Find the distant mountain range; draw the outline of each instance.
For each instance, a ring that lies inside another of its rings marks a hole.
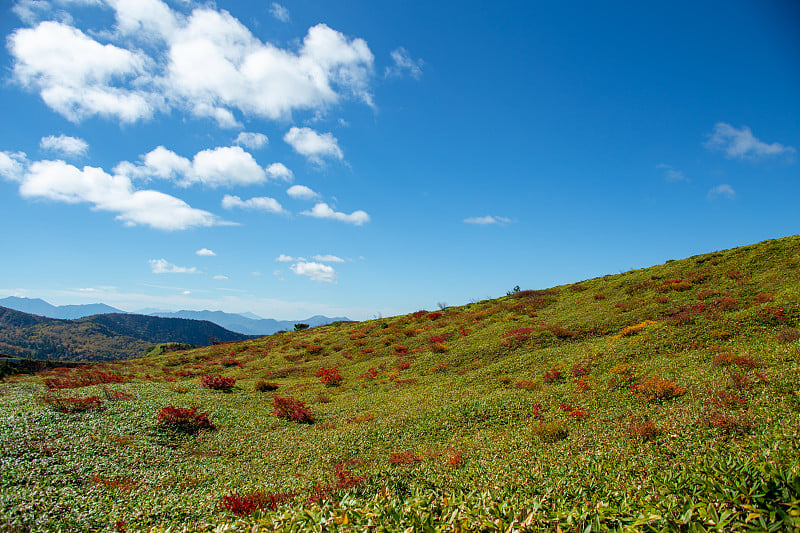
[[[15,357],[67,361],[102,361],[124,359],[142,356],[153,346],[160,343],[180,343],[205,346],[215,341],[223,342],[245,340],[253,337],[227,330],[212,322],[175,318],[165,318],[134,314],[114,313],[95,315],[72,320],[49,318],[0,307],[0,353]]]
[[[296,323],[305,323],[312,327],[324,325],[340,321],[351,321],[345,317],[336,317],[332,318],[317,315],[304,319],[291,321],[287,320],[264,319],[252,313],[235,314],[218,311],[193,311],[185,310],[173,312],[154,309],[140,309],[135,314],[166,318],[177,318],[209,321],[231,331],[248,335],[267,335],[283,330],[293,330]],[[102,303],[77,305],[55,306],[43,300],[12,296],[0,299],[0,306],[44,317],[60,319],[77,319],[94,315],[114,313],[121,314],[131,314]]]

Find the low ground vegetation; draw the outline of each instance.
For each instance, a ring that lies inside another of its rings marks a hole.
[[[791,237],[543,290],[513,290],[501,298],[402,316],[285,332],[239,343],[153,354],[129,361],[71,368],[52,368],[38,374],[6,378],[0,388],[0,531],[275,531],[781,531],[800,530],[800,388],[800,237]]]

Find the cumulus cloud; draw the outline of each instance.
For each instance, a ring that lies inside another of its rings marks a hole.
[[[664,179],[669,182],[688,182],[690,181],[683,172],[674,168],[670,165],[661,163],[656,168],[663,170]]]
[[[321,282],[332,283],[336,283],[337,278],[337,274],[333,267],[319,263],[313,262],[299,262],[289,267],[295,274],[309,277],[311,280]]]
[[[195,252],[197,256],[213,257],[217,255],[216,253],[211,250],[207,248],[203,248],[201,249],[200,249]]]
[[[417,80],[421,78],[422,74],[422,67],[424,63],[423,59],[413,60],[405,48],[399,47],[391,52],[390,55],[394,64],[386,68],[385,75],[388,77],[392,76],[397,77],[407,74]]]
[[[292,182],[294,178],[293,172],[280,162],[276,162],[269,165],[266,169],[267,176],[272,179],[283,180],[281,181]]]
[[[359,210],[349,214],[334,211],[327,203],[321,203],[314,204],[314,206],[311,210],[301,212],[302,215],[310,216],[315,218],[326,219],[331,219],[360,226],[370,221],[370,217],[366,212]]]
[[[240,132],[234,142],[236,144],[241,145],[253,150],[262,148],[268,144],[268,137],[262,133],[246,132]]]
[[[504,224],[511,222],[511,219],[504,217],[488,215],[481,217],[472,217],[464,219],[463,222],[470,224],[481,225]]]
[[[222,201],[222,206],[226,209],[231,209],[238,208],[265,211],[273,213],[281,213],[285,211],[277,200],[269,197],[256,197],[244,200],[237,196],[225,195]]]
[[[252,155],[238,146],[220,147],[200,151],[190,160],[161,146],[144,155],[139,164],[124,162],[115,167],[115,171],[126,176],[145,179],[156,178],[174,180],[177,185],[184,187],[199,184],[213,188],[227,186],[263,184],[267,179],[267,173],[256,161]]]
[[[270,8],[270,13],[273,17],[282,22],[286,23],[290,21],[290,16],[289,12],[287,8],[277,3],[273,2]]]
[[[198,269],[194,267],[181,267],[170,263],[162,258],[160,259],[152,259],[148,261],[151,267],[152,273],[156,274],[173,273],[181,273],[192,274],[199,273]]]
[[[280,254],[275,260],[275,261],[280,262],[291,262],[297,260],[302,260],[302,258],[294,258],[290,256],[284,254]]]
[[[144,71],[149,59],[140,52],[135,52],[110,44],[101,44],[78,29],[63,23],[45,20],[33,28],[25,28],[14,31],[8,38],[8,48],[14,60],[13,69],[14,79],[23,86],[38,91],[45,104],[69,120],[77,123],[89,116],[97,115],[117,119],[124,123],[130,123],[151,116],[159,100],[157,93],[150,93],[138,88],[140,77],[147,77]],[[115,82],[131,87],[115,86]]]
[[[82,139],[61,134],[57,136],[52,135],[44,137],[40,141],[40,148],[43,150],[56,153],[68,157],[78,157],[85,156],[88,151],[88,144]]]
[[[195,5],[187,15],[174,10],[161,0],[105,0],[113,10],[116,25],[112,28],[97,28],[89,35],[72,23],[73,19],[65,12],[61,23],[52,20],[14,31],[8,39],[14,79],[23,86],[37,93],[51,109],[76,122],[91,116],[100,116],[128,123],[150,118],[154,113],[178,110],[214,120],[222,127],[235,127],[241,125],[234,114],[278,120],[289,120],[295,111],[322,111],[346,98],[353,98],[373,106],[371,87],[374,57],[364,39],[349,37],[323,24],[310,27],[300,42],[284,48],[259,40],[240,21],[224,10],[214,8],[213,4]],[[49,10],[49,3],[24,0],[16,11],[31,26]],[[286,17],[289,11],[275,3],[272,10],[275,16]]]
[[[743,125],[739,130],[727,123],[720,122],[714,125],[714,130],[704,145],[707,149],[724,152],[727,158],[746,159],[757,159],[772,156],[791,156],[796,152],[795,148],[777,143],[768,144],[756,138],[749,127]]]
[[[712,200],[719,198],[731,199],[735,198],[735,191],[730,185],[726,184],[720,184],[710,189],[707,195],[707,199]]]
[[[312,257],[315,261],[324,262],[343,263],[346,261],[338,256],[327,254],[329,255],[316,255]]]
[[[228,224],[209,212],[193,208],[178,198],[153,190],[137,190],[127,176],[109,174],[100,168],[86,166],[81,169],[59,160],[28,163],[21,153],[0,152],[0,174],[19,183],[19,193],[23,198],[48,200],[74,204],[87,203],[97,210],[116,213],[116,219],[130,226],[141,225],[168,231]]]
[[[295,185],[286,190],[289,196],[295,199],[312,200],[319,197],[319,194],[314,191],[307,186],[299,185]]]
[[[338,145],[337,139],[330,133],[319,133],[312,129],[307,127],[293,127],[284,135],[284,141],[291,145],[294,150],[316,164],[322,164],[323,158],[330,158],[342,160],[344,156],[342,151]]]

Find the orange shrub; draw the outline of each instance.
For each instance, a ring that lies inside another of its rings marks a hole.
[[[631,423],[627,431],[628,435],[635,438],[647,441],[651,440],[664,433],[664,430],[657,427],[653,421],[649,420]]]
[[[421,461],[422,459],[419,455],[411,451],[405,452],[399,452],[391,454],[388,460],[391,464],[398,465],[409,465],[414,464]]]
[[[521,389],[529,391],[537,391],[542,390],[543,386],[539,383],[533,380],[519,380],[514,383],[514,388]]]
[[[628,389],[634,393],[641,399],[649,401],[662,400],[667,400],[681,396],[687,393],[685,389],[671,382],[657,377],[641,380],[631,385]]]

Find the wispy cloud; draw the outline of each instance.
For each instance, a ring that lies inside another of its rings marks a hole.
[[[407,74],[418,80],[422,77],[422,68],[425,62],[421,59],[413,60],[405,48],[399,47],[391,52],[390,55],[394,64],[385,70],[385,76],[390,77],[394,76],[397,77]]]
[[[758,159],[771,156],[792,156],[796,152],[795,148],[775,142],[768,144],[756,138],[749,127],[743,125],[739,130],[727,123],[720,122],[714,125],[714,130],[704,145],[708,149],[725,153],[726,157],[740,159]]]
[[[688,182],[690,181],[685,175],[682,171],[676,169],[670,165],[662,163],[656,166],[656,168],[663,170],[664,179],[669,182]]]
[[[157,274],[173,273],[190,274],[200,273],[198,269],[194,267],[181,267],[170,263],[162,258],[160,259],[153,259],[148,261],[151,267],[152,273]]]
[[[319,255],[319,254],[311,257],[316,261],[322,262],[324,263],[328,262],[337,263],[344,263],[345,260],[337,256],[329,254],[323,255]]]
[[[289,12],[287,8],[277,3],[273,2],[270,7],[270,13],[273,17],[282,22],[286,23],[290,21],[290,16]]]
[[[216,253],[211,250],[207,248],[201,248],[195,252],[197,256],[213,257],[217,255]]]
[[[736,194],[734,190],[730,185],[726,184],[720,184],[710,189],[707,195],[707,200],[714,200],[720,198],[731,199],[735,198]]]
[[[497,216],[487,215],[480,217],[472,217],[464,219],[463,222],[470,224],[479,225],[506,224],[511,222],[511,219],[505,217]]]
[[[269,197],[256,197],[244,200],[237,196],[229,195],[224,195],[222,202],[222,206],[226,209],[232,209],[237,208],[264,211],[274,213],[283,213],[284,211],[282,207],[278,201]]]

